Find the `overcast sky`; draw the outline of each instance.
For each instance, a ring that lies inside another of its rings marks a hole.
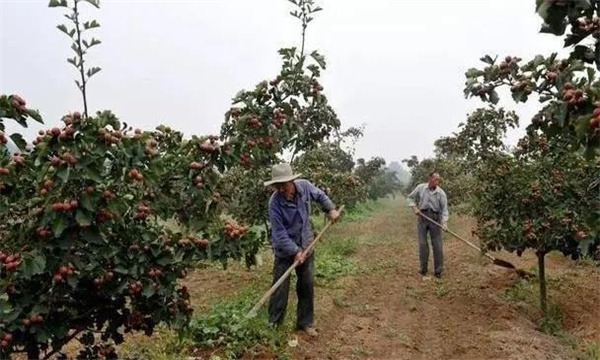
[[[541,19],[535,14],[535,0],[317,0],[324,9],[308,27],[307,50],[318,50],[325,55],[328,65],[322,81],[326,94],[345,127],[366,125],[365,137],[357,144],[357,157],[382,156],[388,161],[400,160],[414,154],[421,158],[433,155],[433,141],[456,130],[466,113],[482,105],[478,99],[466,100],[463,95],[464,71],[478,65],[482,54],[518,55],[526,59],[538,53],[548,54],[561,48],[561,38],[538,33]],[[103,69],[89,84],[89,104],[92,110],[112,109],[124,122],[149,130],[160,124],[167,124],[190,135],[217,133],[234,94],[264,79],[271,79],[280,71],[278,48],[300,45],[300,29],[296,19],[288,15],[293,5],[284,0],[102,1],[100,10],[84,5],[82,18],[99,20],[102,27],[94,32],[104,43],[91,50],[88,62]],[[75,82],[76,70],[64,60],[71,54],[68,38],[54,27],[63,20],[63,9],[49,9],[46,0],[0,0],[0,93],[22,95],[31,107],[40,110],[48,126],[57,125],[62,114],[82,108]],[[518,110],[523,126],[528,124],[537,104],[515,106],[510,100],[503,105]],[[509,143],[515,143],[521,133],[517,132],[509,135]],[[25,133],[32,134],[41,127],[34,125]]]

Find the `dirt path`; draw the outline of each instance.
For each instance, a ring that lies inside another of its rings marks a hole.
[[[361,246],[354,256],[360,265],[361,273],[345,278],[334,288],[317,288],[316,327],[321,335],[315,340],[300,337],[300,344],[292,350],[293,358],[304,359],[529,359],[575,359],[574,350],[557,337],[544,334],[538,330],[536,324],[539,314],[535,307],[523,301],[507,300],[503,294],[519,280],[511,271],[493,266],[459,241],[446,236],[444,246],[446,270],[442,281],[424,280],[417,274],[418,264],[415,236],[415,219],[401,199],[380,202],[381,206],[369,220],[336,226],[336,231],[344,236],[357,238]],[[600,341],[600,273],[592,267],[575,267],[561,257],[549,256],[548,276],[557,280],[551,286],[551,301],[558,304],[563,311],[564,328],[589,342]],[[464,219],[450,221],[450,227],[462,234],[470,234],[470,224]],[[502,253],[504,258],[526,267],[535,265],[535,258],[518,258]]]

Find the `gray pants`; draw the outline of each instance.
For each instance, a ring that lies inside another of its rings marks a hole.
[[[295,269],[297,276],[296,290],[298,299],[297,312],[297,320],[296,325],[297,329],[303,329],[308,326],[312,326],[314,317],[314,251],[307,260]],[[269,305],[269,323],[277,326],[282,324],[285,317],[288,301],[290,278],[288,277],[284,283],[271,295]],[[273,285],[293,263],[294,257],[285,258],[275,257],[273,273]]]
[[[439,226],[434,224],[420,216],[417,225],[418,237],[419,253],[420,267],[421,267],[420,271],[422,274],[426,274],[428,270],[429,249],[429,245],[427,241],[427,234],[429,233],[431,240],[433,250],[434,266],[434,273],[437,275],[441,275],[443,271],[443,255],[442,232]],[[422,212],[429,217],[438,222],[440,222],[440,216],[439,214],[429,210],[423,210]]]

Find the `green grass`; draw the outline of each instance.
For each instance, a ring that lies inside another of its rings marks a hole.
[[[355,274],[358,268],[354,260],[350,256],[355,253],[358,247],[358,241],[354,238],[331,237],[323,241],[316,252],[315,276],[316,276],[317,285],[321,286],[325,286],[329,284],[340,277]]]
[[[600,360],[600,341],[598,341],[591,343],[583,346],[583,347],[579,354],[577,359],[580,360]]]
[[[376,209],[377,209],[378,205],[376,201],[369,200],[365,202],[357,204],[355,207],[347,211],[344,215],[344,220],[352,222],[364,220],[368,219]]]
[[[196,346],[208,349],[218,349],[228,358],[236,358],[244,354],[253,355],[259,354],[263,351],[272,349],[280,351],[287,344],[286,332],[278,331],[269,326],[266,310],[261,311],[257,317],[249,319],[245,317],[247,312],[258,300],[261,294],[253,287],[249,287],[233,298],[214,304],[207,313],[194,318],[191,322],[184,336],[190,339]],[[289,326],[287,323],[284,327]]]

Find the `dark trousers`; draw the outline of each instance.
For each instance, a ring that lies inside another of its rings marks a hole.
[[[434,266],[434,271],[436,275],[441,275],[443,270],[443,255],[442,232],[441,228],[423,217],[419,216],[419,220],[417,226],[418,236],[419,256],[421,271],[422,274],[426,274],[428,269],[429,249],[429,245],[427,239],[427,234],[429,233],[433,250]],[[440,214],[429,210],[422,210],[422,213],[439,223],[441,218]]]
[[[298,299],[297,312],[297,320],[296,325],[298,329],[303,329],[308,326],[312,326],[314,318],[314,251],[307,260],[295,269],[297,277],[296,290]],[[271,295],[269,305],[269,323],[276,325],[281,325],[284,320],[287,308],[290,282],[289,276],[284,283]],[[285,258],[275,257],[273,273],[273,284],[277,281],[294,262],[294,257]]]

